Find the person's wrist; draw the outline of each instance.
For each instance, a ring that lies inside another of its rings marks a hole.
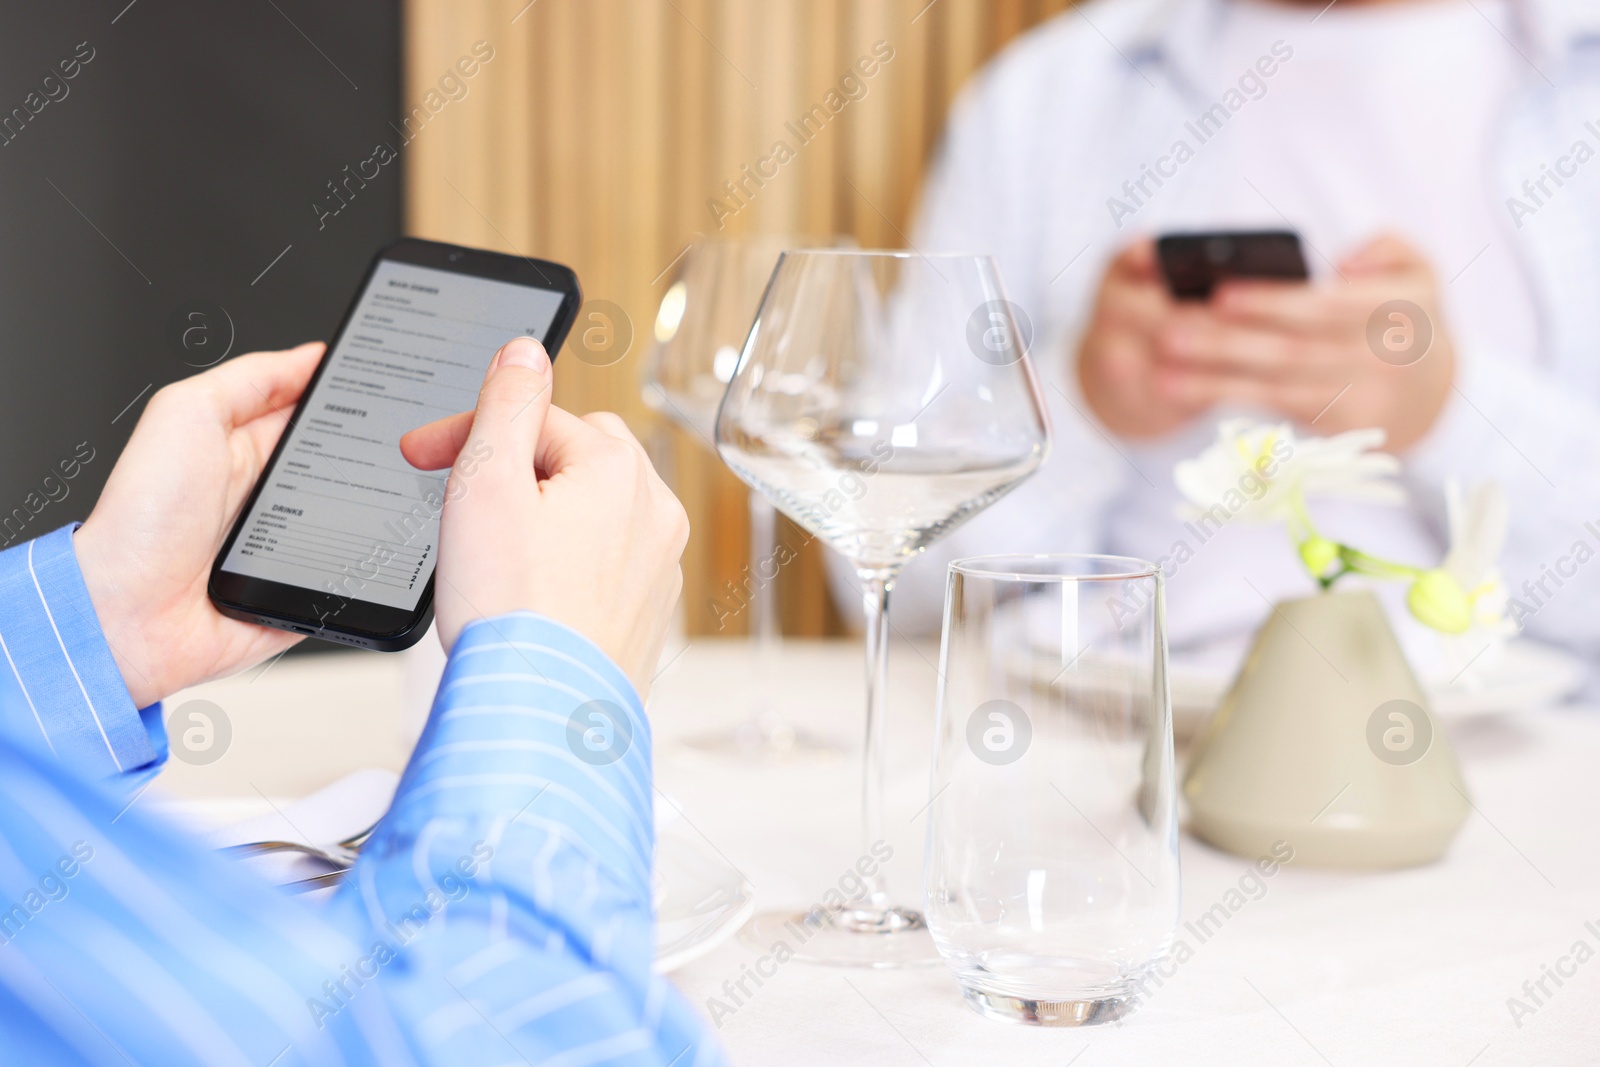
[[[1119,390],[1108,378],[1107,370],[1099,359],[1095,359],[1086,347],[1079,351],[1075,366],[1077,390],[1089,417],[1098,424],[1096,428],[1120,439],[1132,441],[1159,435],[1159,429],[1149,423],[1148,414],[1137,414],[1133,404],[1129,402],[1126,389]],[[1079,415],[1086,414],[1081,408]]]
[[[1442,416],[1450,396],[1456,374],[1456,363],[1453,349],[1447,338],[1441,338],[1434,350],[1424,357],[1424,361],[1431,361],[1431,366],[1427,367],[1423,384],[1397,412],[1388,446],[1395,452],[1408,452],[1427,438]]]
[[[497,633],[503,620],[514,618],[534,618],[562,628],[582,638],[629,679],[642,700],[648,689],[649,672],[654,663],[645,650],[652,643],[646,639],[650,627],[642,620],[621,624],[609,613],[586,610],[581,595],[538,596],[531,594],[486,607],[483,614],[476,614],[455,625],[441,627],[441,638],[453,632],[446,645],[447,654],[452,654],[472,629],[484,628]],[[631,618],[630,613],[623,612],[624,618]]]
[[[1073,372],[1077,391],[1090,415],[1104,427],[1111,428],[1111,423],[1101,390],[1102,383],[1094,365],[1088,346],[1084,343],[1073,355]]]
[[[152,666],[143,654],[151,646],[138,614],[138,605],[132,603],[99,534],[99,529],[87,522],[73,534],[74,553],[100,629],[135,706],[142,708],[156,703],[168,692],[153,675]]]

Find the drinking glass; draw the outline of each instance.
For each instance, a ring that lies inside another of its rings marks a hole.
[[[740,351],[779,254],[786,247],[818,243],[815,239],[768,236],[737,239],[706,239],[693,243],[678,263],[678,273],[661,300],[655,324],[655,341],[645,366],[642,394],[647,404],[675,421],[709,450],[714,450],[714,422],[718,405],[737,364]],[[746,576],[733,599],[736,604],[747,600],[757,674],[765,677],[773,671],[780,639],[775,596],[775,509],[765,497],[753,491],[749,494],[750,552]],[[694,735],[681,742],[687,747],[707,754],[763,759],[809,755],[837,756],[839,747],[818,733],[799,728],[763,692],[743,723],[733,730]]]
[[[926,917],[938,950],[971,1007],[990,1018],[1045,1025],[1082,1025],[1114,1020],[1138,1006],[1150,968],[1171,949],[1179,920],[1180,893],[1172,729],[1166,666],[1162,578],[1159,568],[1142,561],[1110,556],[1043,556],[969,558],[952,563],[948,576],[924,880]]]
[[[863,776],[863,856],[876,855],[884,838],[883,791],[889,595],[897,571],[928,545],[999,498],[1040,466],[1049,445],[1046,414],[1012,304],[1006,301],[996,266],[988,257],[890,251],[786,250],[777,264],[719,411],[715,439],[727,465],[792,519],[852,562],[859,580],[866,621],[866,723]],[[858,900],[806,912],[757,915],[745,935],[768,948],[775,940],[800,941],[794,955],[815,961],[883,967],[935,959],[921,914],[892,901],[881,869],[875,868]]]

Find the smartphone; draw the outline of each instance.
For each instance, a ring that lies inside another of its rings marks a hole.
[[[582,296],[575,272],[559,264],[415,239],[403,239],[379,251],[213,566],[207,591],[218,610],[229,617],[350,645],[395,652],[416,644],[430,625],[440,522],[449,471],[425,472],[411,468],[398,450],[401,435],[432,420],[473,407],[488,365],[499,346],[520,334],[540,338],[553,359],[576,317]]]
[[[1229,278],[1257,278],[1304,281],[1309,277],[1298,234],[1291,231],[1220,231],[1216,232],[1171,234],[1159,238],[1157,246],[1159,258],[1169,289],[1175,298],[1182,300],[1207,300],[1219,282]]]

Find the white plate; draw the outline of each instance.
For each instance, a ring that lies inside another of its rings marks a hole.
[[[706,954],[733,935],[754,912],[754,894],[748,882],[722,858],[674,825],[662,830],[658,839],[655,867],[652,878],[657,916],[655,971],[664,975]]]

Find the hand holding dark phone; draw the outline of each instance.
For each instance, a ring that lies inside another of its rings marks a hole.
[[[1230,278],[1251,278],[1304,281],[1309,277],[1298,234],[1291,231],[1218,231],[1164,235],[1157,240],[1157,252],[1170,292],[1178,300],[1207,300],[1220,282]]]
[[[449,471],[417,471],[400,455],[399,438],[409,430],[473,406],[492,355],[519,334],[539,339],[553,359],[576,316],[582,298],[575,273],[560,264],[406,238],[379,252],[212,568],[207,592],[220,612],[233,618],[338,642],[386,651],[399,651],[419,641],[430,623],[440,524]]]

